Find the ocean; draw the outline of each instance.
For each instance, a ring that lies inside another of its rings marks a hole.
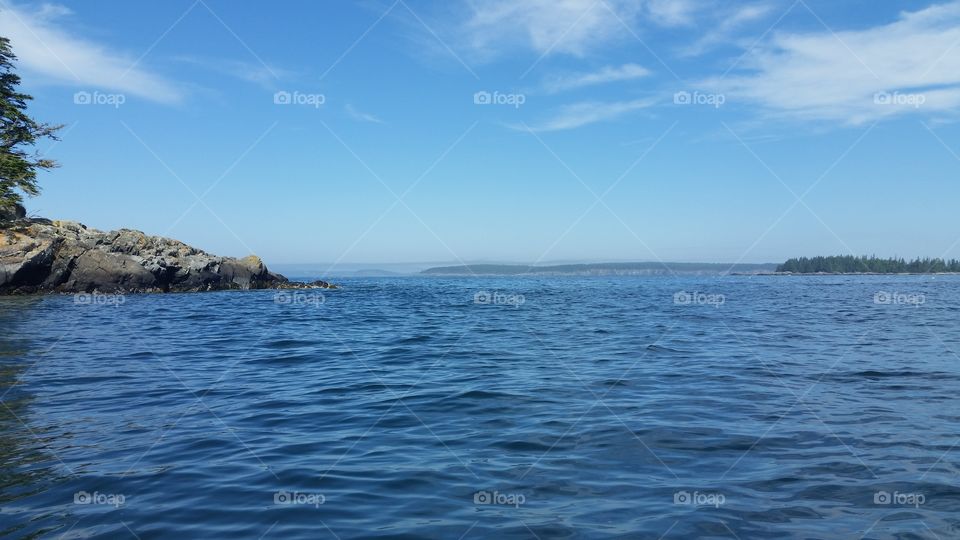
[[[19,297],[0,298],[0,535],[9,538],[493,538],[877,538],[959,538],[960,528],[960,276],[729,276],[725,277],[519,278],[344,278],[340,290]]]

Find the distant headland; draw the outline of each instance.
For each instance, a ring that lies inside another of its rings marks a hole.
[[[919,258],[909,261],[902,258],[884,258],[861,256],[822,256],[792,258],[783,263],[732,264],[720,263],[629,262],[547,265],[497,264],[472,264],[434,267],[421,271],[422,275],[443,276],[650,276],[670,276],[683,275],[698,276],[743,275],[765,275],[769,276],[802,274],[817,275],[871,274],[929,274],[960,273],[960,260],[946,260],[938,258]]]
[[[476,264],[427,268],[422,274],[438,276],[612,276],[699,275],[749,274],[772,273],[778,268],[775,263],[763,264],[686,263],[656,262],[620,262],[614,263],[571,264],[538,266],[534,265],[494,264]]]

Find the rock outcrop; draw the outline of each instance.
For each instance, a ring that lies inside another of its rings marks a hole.
[[[6,223],[25,218],[26,214],[26,209],[21,205],[15,204],[11,206],[0,206],[0,224]]]
[[[17,214],[14,220],[0,226],[0,294],[22,294],[46,292],[78,293],[83,292],[175,292],[241,289],[298,288],[333,288],[330,284],[321,281],[310,283],[291,282],[281,275],[270,272],[257,256],[239,259],[215,256],[175,240],[153,236],[129,229],[107,232],[90,229],[76,222],[26,219]]]

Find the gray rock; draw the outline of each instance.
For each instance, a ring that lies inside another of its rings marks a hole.
[[[21,205],[17,204],[11,207],[0,206],[0,223],[7,223],[22,219],[24,219],[26,215],[26,209]]]
[[[0,226],[0,294],[47,292],[150,292],[280,288],[334,288],[325,282],[307,284],[291,282],[281,275],[270,272],[258,257],[251,256],[240,259],[216,256],[171,239],[146,235],[142,232],[126,229],[108,232],[90,229],[78,222],[23,219]]]
[[[55,238],[33,238],[15,233],[9,234],[4,231],[0,231],[0,289],[8,284],[16,283],[26,286],[38,286],[48,277],[58,246],[63,242]]]
[[[73,261],[72,267],[68,280],[59,287],[71,292],[91,292],[95,291],[106,292],[141,291],[155,288],[156,282],[154,275],[130,257],[94,249],[84,252]]]

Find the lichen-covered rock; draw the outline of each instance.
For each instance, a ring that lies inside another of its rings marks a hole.
[[[3,232],[0,236],[0,288],[6,283],[20,283],[26,286],[39,286],[46,278],[52,265],[58,246],[63,242],[55,238],[34,238],[21,233],[15,233]]]
[[[258,257],[251,256],[240,259],[212,255],[175,240],[153,236],[129,229],[107,232],[90,229],[77,222],[36,219],[21,219],[0,226],[0,294],[47,292],[151,292],[281,288],[334,288],[325,282],[307,284],[290,282],[283,276],[270,272]]]

